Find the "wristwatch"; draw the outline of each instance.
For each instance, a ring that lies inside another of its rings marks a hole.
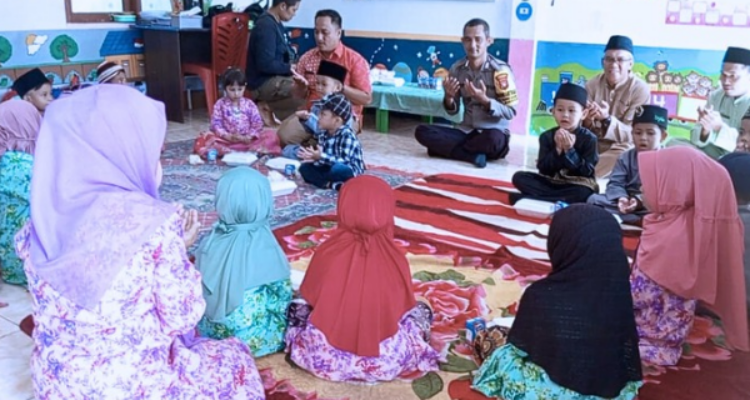
[[[611,115],[602,121],[604,126],[608,128],[612,121],[612,119]]]

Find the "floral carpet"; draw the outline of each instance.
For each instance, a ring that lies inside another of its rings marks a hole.
[[[287,363],[283,354],[277,354],[256,360],[260,368],[271,368],[274,375],[283,378],[300,390],[314,392],[325,398],[388,400],[415,399],[470,400],[487,399],[470,388],[471,375],[478,367],[465,337],[466,321],[479,316],[487,320],[514,314],[523,288],[549,272],[546,244],[549,221],[520,216],[508,205],[508,192],[513,190],[509,183],[449,174],[441,174],[415,180],[397,188],[396,241],[408,255],[413,275],[413,283],[416,294],[428,300],[435,311],[431,344],[444,355],[439,371],[411,382],[400,381],[376,385],[354,385],[322,381]],[[698,399],[737,400],[750,398],[750,355],[730,352],[725,347],[720,323],[708,317],[697,317],[682,359],[676,367],[645,370],[646,383],[639,394],[639,400],[679,400]],[[304,271],[316,246],[325,241],[337,225],[333,215],[312,216],[274,231],[293,264],[293,268]],[[636,228],[624,230],[624,246],[630,255],[634,253],[640,231]]]

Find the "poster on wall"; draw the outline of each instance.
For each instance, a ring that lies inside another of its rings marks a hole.
[[[697,108],[705,104],[710,93],[719,86],[719,72],[724,51],[673,49],[664,49],[649,47],[637,47],[635,51],[636,57],[633,73],[647,83],[651,92],[650,103],[669,109],[670,124],[669,128],[670,136],[687,137],[697,118]],[[601,45],[548,42],[539,42],[532,97],[531,134],[536,136],[556,125],[550,112],[556,91],[562,83],[573,83],[584,86],[588,80],[602,72],[601,59]]]
[[[667,4],[666,23],[677,25],[692,25],[741,28],[750,28],[750,0],[669,0]]]

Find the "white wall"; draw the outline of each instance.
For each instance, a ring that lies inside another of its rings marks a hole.
[[[0,14],[0,31],[35,30],[60,29],[66,27],[66,23],[65,4],[64,0],[0,0],[2,4]]]
[[[510,14],[513,0],[307,0],[302,0],[300,8],[296,16],[288,25],[299,27],[314,27],[314,14],[321,9],[334,9],[342,15],[344,28],[349,30],[453,36],[461,36],[463,24],[470,19],[479,17],[485,19],[490,25],[493,37],[508,38],[510,34]],[[211,4],[225,4],[230,1],[238,8],[251,4],[255,0],[214,0]]]
[[[605,44],[609,37],[616,34],[630,36],[636,46],[642,46],[721,50],[731,45],[746,47],[750,44],[750,28],[694,26],[688,25],[670,25],[665,23],[667,12],[667,0],[555,0],[553,7],[550,0],[538,2],[539,19],[536,25],[536,39],[542,41],[585,43],[598,43]],[[744,3],[750,5],[750,0],[716,0],[720,4]]]

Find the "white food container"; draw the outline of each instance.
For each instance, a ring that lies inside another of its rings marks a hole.
[[[520,199],[514,206],[517,213],[523,216],[538,218],[549,218],[555,211],[555,203],[530,199]]]
[[[257,161],[258,157],[254,153],[248,152],[232,152],[223,156],[221,160],[226,164],[230,166],[250,165]]]

